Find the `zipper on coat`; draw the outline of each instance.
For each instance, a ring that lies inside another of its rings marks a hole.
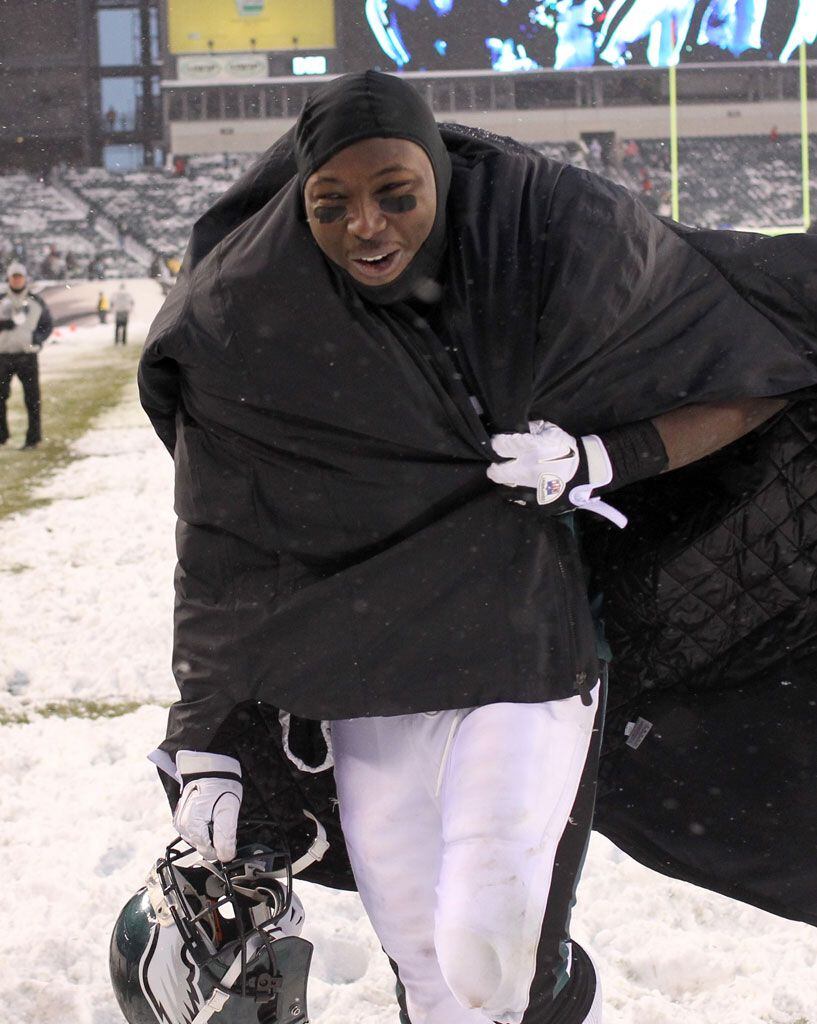
[[[470,432],[472,445],[490,462],[490,438],[485,425],[471,400],[462,367],[436,333],[426,317],[418,313],[409,306],[414,329],[424,341],[423,346],[413,346],[423,363],[431,373],[444,394],[464,422],[464,427]],[[463,423],[456,422],[447,406],[443,403],[450,423],[460,437]]]
[[[578,648],[576,632],[576,625],[572,610],[567,596],[569,592],[567,574],[562,556],[562,540],[558,529],[554,529],[554,544],[557,563],[562,582],[562,591],[571,652],[572,664],[576,666]],[[573,682],[574,689],[581,698],[583,706],[592,706],[591,688],[585,671],[575,671]]]

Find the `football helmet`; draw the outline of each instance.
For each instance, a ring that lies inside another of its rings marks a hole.
[[[313,946],[299,937],[304,911],[292,888],[292,867],[288,852],[270,823],[255,823],[252,833],[259,841],[241,844],[233,861],[209,863],[181,838],[174,840],[149,873],[146,884],[125,905],[114,926],[110,949],[110,973],[115,994],[128,1024],[300,1024],[307,1020],[306,986]]]

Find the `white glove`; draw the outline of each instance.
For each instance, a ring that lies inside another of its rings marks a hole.
[[[176,766],[182,780],[182,792],[173,817],[173,823],[179,834],[207,860],[231,861],[235,856],[238,816],[243,794],[240,762],[231,756],[183,750],[176,754]]]
[[[511,499],[521,504],[535,503],[553,514],[579,509],[595,512],[623,528],[628,523],[625,516],[593,494],[593,489],[609,484],[613,478],[613,470],[604,444],[597,435],[588,435],[577,439],[551,422],[537,420],[529,423],[530,433],[496,434],[490,439],[494,452],[509,461],[490,464],[486,473],[492,481],[505,487],[529,489],[529,495],[511,495]]]

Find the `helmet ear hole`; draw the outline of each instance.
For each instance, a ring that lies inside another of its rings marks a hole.
[[[256,891],[263,901],[270,907],[271,917],[276,918],[284,911],[286,903],[286,898],[281,885],[274,884],[272,887],[268,886],[257,886]]]

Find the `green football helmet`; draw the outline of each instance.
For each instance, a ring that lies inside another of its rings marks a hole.
[[[307,1021],[306,987],[313,945],[299,936],[304,911],[292,888],[291,861],[273,826],[254,822],[260,841],[240,845],[235,859],[227,864],[207,862],[181,838],[176,839],[152,868],[145,885],[126,904],[115,923],[110,948],[110,971],[114,990],[127,1024],[301,1024]]]

